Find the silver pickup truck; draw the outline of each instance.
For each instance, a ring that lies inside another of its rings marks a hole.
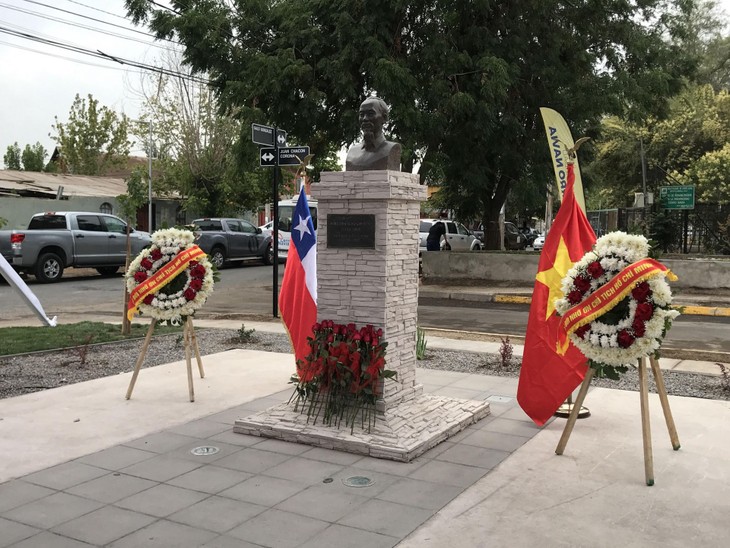
[[[16,271],[34,274],[41,283],[57,282],[62,276],[64,269],[69,267],[94,268],[102,275],[113,275],[124,265],[126,257],[126,223],[117,217],[111,215],[91,212],[50,212],[36,214],[31,219],[27,230],[0,230],[0,252]],[[131,255],[135,256],[152,242],[149,233],[130,229]]]
[[[263,234],[261,229],[244,220],[232,218],[201,218],[193,221],[196,243],[209,257],[212,263],[218,268],[222,268],[226,263],[251,259],[261,259],[265,265],[273,264],[273,250],[271,233]]]

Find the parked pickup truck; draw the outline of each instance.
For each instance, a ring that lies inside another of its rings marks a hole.
[[[266,266],[273,263],[273,250],[271,234],[263,234],[261,229],[244,220],[231,218],[204,218],[192,221],[196,238],[196,243],[209,257],[211,261],[217,268],[222,268],[227,262],[240,261],[252,259],[261,259]]]
[[[101,274],[106,276],[114,274],[126,263],[126,223],[117,217],[111,215],[91,212],[49,212],[36,214],[32,217],[26,230],[10,230],[0,231],[0,252],[17,271],[34,274],[37,280],[44,283],[60,281],[65,268],[73,267],[84,268],[94,268]],[[151,239],[148,233],[130,229],[131,252],[133,257],[150,244]]]

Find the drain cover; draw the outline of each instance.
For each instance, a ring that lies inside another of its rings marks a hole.
[[[345,478],[342,480],[344,485],[351,487],[368,487],[374,485],[374,480],[364,476],[353,476],[351,477]]]
[[[200,446],[191,450],[191,454],[198,456],[206,456],[213,455],[219,452],[221,450],[217,447],[213,446]]]

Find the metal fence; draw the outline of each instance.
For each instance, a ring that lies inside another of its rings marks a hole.
[[[649,209],[639,208],[624,208],[597,210],[587,212],[588,219],[598,236],[614,230],[619,230],[635,233],[647,233],[657,242],[664,252],[691,254],[730,254],[730,204],[696,204],[693,210],[677,210],[661,209],[656,204]]]

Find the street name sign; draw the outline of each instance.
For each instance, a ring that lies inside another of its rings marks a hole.
[[[274,129],[273,127],[252,123],[251,127],[252,129],[252,141],[257,144],[265,146],[274,146]],[[287,133],[285,131],[278,129],[277,132],[277,144],[280,146],[285,146],[286,144]]]
[[[306,146],[300,147],[287,147],[278,149],[278,163],[276,160],[276,153],[277,149],[264,147],[260,149],[260,167],[289,166],[299,166],[310,152],[310,147]]]
[[[659,188],[660,192],[659,195],[661,206],[666,209],[694,209],[695,203],[695,185],[685,185],[681,186],[663,186]]]

